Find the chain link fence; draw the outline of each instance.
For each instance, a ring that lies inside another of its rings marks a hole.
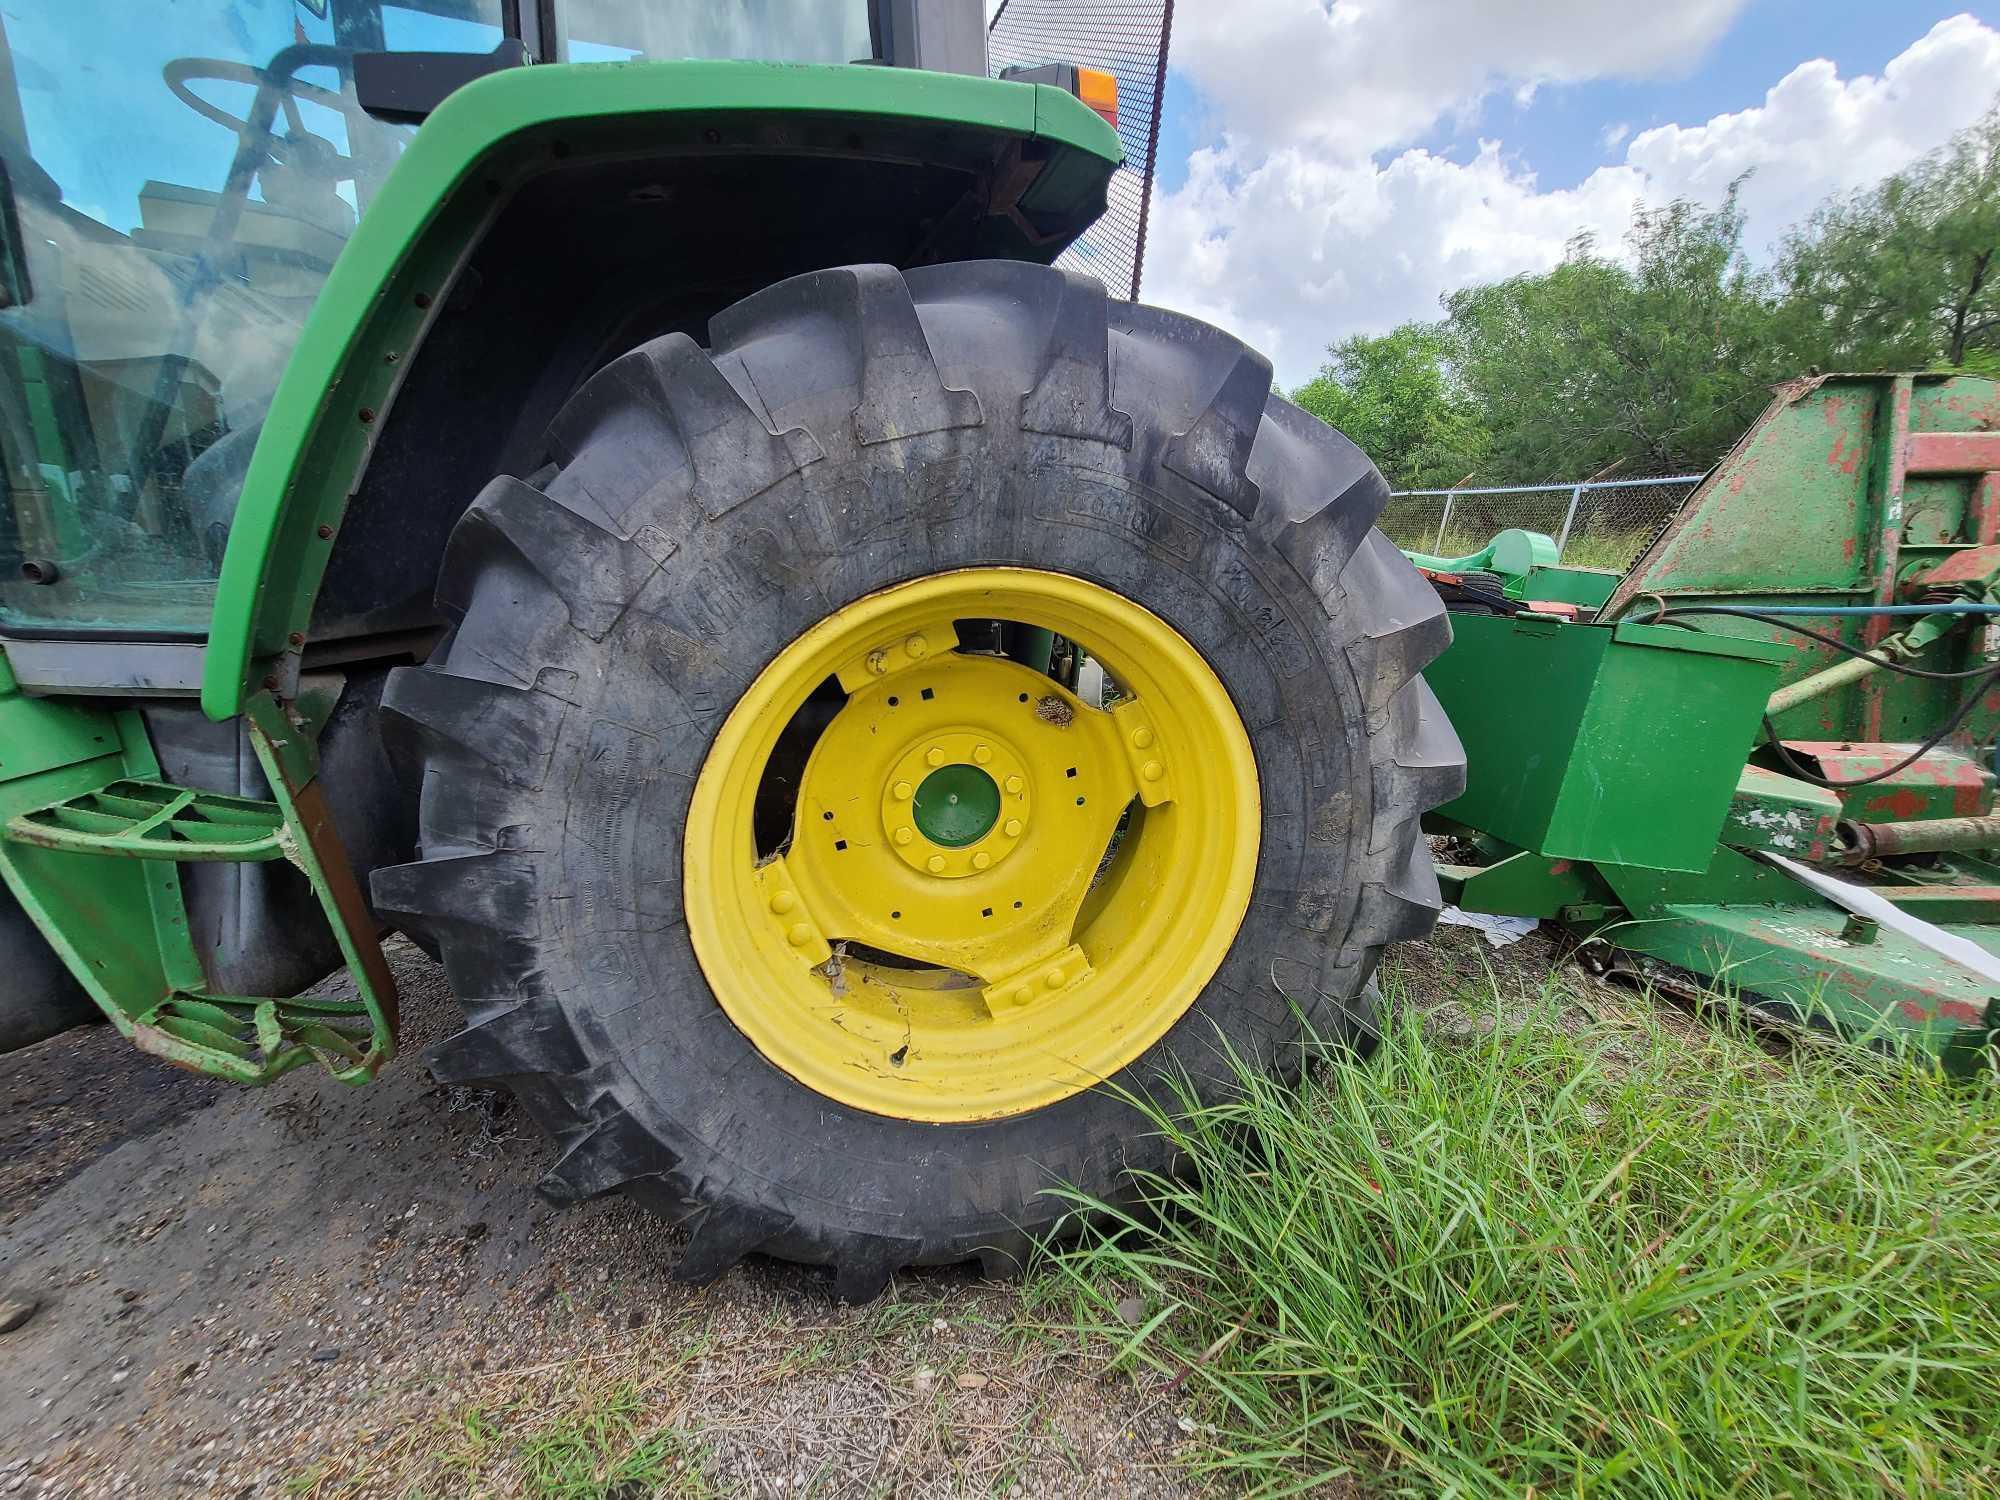
[[[1673,517],[1704,476],[1684,475],[1644,479],[1592,481],[1553,485],[1393,491],[1378,526],[1400,548],[1449,557],[1475,552],[1501,530],[1520,527],[1555,537],[1563,561],[1573,566],[1627,569],[1661,527]]]

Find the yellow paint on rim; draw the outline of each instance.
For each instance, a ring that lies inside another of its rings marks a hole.
[[[1195,648],[1156,615],[1107,589],[1067,575],[1015,567],[950,571],[883,590],[834,613],[782,650],[747,689],[716,736],[693,791],[684,840],[684,904],[695,953],[723,1010],[773,1064],[825,1097],[878,1114],[937,1123],[989,1119],[1046,1106],[1090,1087],[1136,1059],[1187,1012],[1227,955],[1250,902],[1260,835],[1260,794],[1250,741],[1228,692]],[[1083,645],[1123,694],[1107,712],[1017,662],[959,650],[954,622],[991,618],[1040,627]],[[849,696],[817,741],[801,779],[788,846],[759,855],[751,815],[780,733],[813,691],[835,676]],[[977,765],[1001,791],[1001,810],[983,834],[964,846],[932,845],[907,809],[927,770]]]

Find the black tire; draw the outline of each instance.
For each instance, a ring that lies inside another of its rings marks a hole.
[[[1450,639],[1443,605],[1372,525],[1387,487],[1350,441],[1272,393],[1269,363],[1217,329],[1155,308],[1109,302],[1095,280],[1028,264],[983,261],[926,268],[845,267],[786,280],[715,317],[709,353],[679,334],[649,342],[595,375],[552,427],[553,477],[494,480],[456,526],[438,592],[455,634],[429,666],[400,672],[384,701],[416,734],[422,760],[421,861],[375,874],[377,907],[437,943],[471,1025],[430,1057],[439,1079],[507,1083],[561,1146],[544,1191],[563,1202],[622,1188],[692,1226],[678,1274],[702,1282],[752,1251],[834,1268],[842,1297],[871,1297],[899,1267],[977,1258],[1000,1273],[1063,1216],[1057,1182],[1116,1199],[1130,1169],[1170,1166],[1163,1142],[1107,1091],[977,1125],[920,1124],[838,1106],[770,1065],[718,1007],[693,953],[680,906],[681,825],[708,744],[745,684],[785,645],[826,614],[891,583],[963,566],[1018,563],[1077,574],[1138,600],[1205,654],[1236,699],[1256,754],[1265,808],[1255,896],[1230,954],[1194,1008],[1116,1081],[1141,1089],[1171,1068],[1211,1095],[1228,1080],[1217,1037],[1285,1072],[1299,1067],[1300,1013],[1321,1034],[1364,1043],[1372,1031],[1371,978],[1384,945],[1428,932],[1440,902],[1418,815],[1463,788],[1463,752],[1418,672]]]

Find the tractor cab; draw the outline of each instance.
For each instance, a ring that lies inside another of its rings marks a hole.
[[[198,637],[206,632],[232,517],[258,431],[288,358],[337,258],[428,111],[449,91],[485,73],[535,60],[599,62],[713,57],[830,64],[884,57],[885,20],[871,0],[763,0],[667,7],[631,0],[570,0],[537,6],[512,0],[196,0],[178,5],[81,0],[9,12],[0,38],[0,441],[8,480],[0,509],[0,634]]]

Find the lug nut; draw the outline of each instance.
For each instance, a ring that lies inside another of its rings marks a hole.
[[[979,764],[986,764],[992,760],[992,750],[986,745],[977,745],[973,752],[973,760]]]
[[[790,912],[796,906],[796,898],[791,892],[781,890],[773,894],[769,899],[769,908],[773,913],[781,916]]]
[[[927,869],[934,874],[943,872],[946,866],[945,856],[933,854],[926,862]]]
[[[1005,789],[1009,794],[1018,795],[1022,792],[1024,785],[1023,779],[1018,775],[1010,775],[1005,781]]]
[[[1019,819],[1008,819],[1003,826],[1003,831],[1006,836],[1012,838],[1019,837],[1023,829],[1023,825]]]
[[[1163,766],[1158,760],[1151,760],[1144,764],[1141,771],[1142,778],[1149,781],[1157,781],[1163,774]]]
[[[895,842],[900,846],[906,846],[913,841],[913,830],[908,827],[898,827],[893,836]]]
[[[913,789],[910,783],[900,780],[894,784],[892,790],[893,796],[899,800],[909,800],[913,794]]]
[[[992,861],[991,854],[983,850],[975,853],[971,858],[971,865],[978,870],[983,870],[989,867]]]
[[[927,764],[934,767],[942,765],[946,757],[945,751],[940,746],[933,746],[926,752],[925,759]]]

